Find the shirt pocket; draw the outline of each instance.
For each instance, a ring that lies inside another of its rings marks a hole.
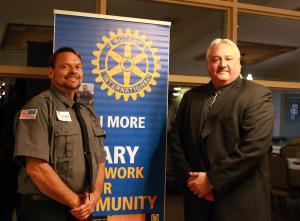
[[[57,158],[57,159],[68,158],[72,158],[73,154],[73,148],[74,146],[78,146],[78,142],[82,142],[80,134],[79,128],[75,127],[72,125],[65,125],[62,127],[56,127],[54,132],[55,140],[54,149],[55,147],[55,154]]]
[[[94,136],[96,139],[97,140],[99,141],[101,146],[104,146],[104,139],[106,135],[105,134],[103,129],[98,125],[93,125],[92,128],[93,128]]]
[[[93,130],[94,140],[95,144],[93,145],[95,149],[94,150],[96,158],[97,163],[101,163],[101,162],[105,161],[106,155],[106,153],[104,149],[104,139],[106,136],[104,131],[100,126],[100,125],[95,124],[92,126]]]

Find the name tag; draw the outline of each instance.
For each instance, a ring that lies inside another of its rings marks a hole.
[[[58,119],[61,121],[65,121],[70,122],[72,121],[70,115],[70,113],[66,111],[56,111]]]

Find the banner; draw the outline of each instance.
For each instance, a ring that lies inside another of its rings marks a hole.
[[[105,175],[105,182],[103,192],[93,214],[94,220],[151,220],[155,221],[164,220],[165,170],[166,146],[166,132],[169,54],[170,23],[158,21],[111,16],[55,10],[55,27],[54,46],[55,50],[64,46],[72,47],[81,53],[83,61],[84,73],[83,85],[80,89],[80,99],[93,106],[100,117],[100,121],[106,133],[105,146],[107,157]]]

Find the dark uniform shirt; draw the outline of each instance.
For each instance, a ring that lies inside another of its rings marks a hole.
[[[25,170],[25,157],[29,156],[41,159],[47,161],[69,188],[77,193],[81,193],[86,190],[87,184],[87,170],[83,153],[81,129],[75,113],[72,107],[74,101],[60,92],[52,85],[49,90],[43,92],[30,100],[16,117],[15,140],[16,138],[14,157],[15,161],[23,166],[20,172],[19,179],[19,192],[25,194],[35,194],[39,192],[32,180]],[[105,162],[106,155],[103,144],[104,133],[99,120],[94,111],[91,107],[81,106],[80,111],[83,117],[87,127],[89,141],[92,158],[94,185],[97,174],[99,164]]]

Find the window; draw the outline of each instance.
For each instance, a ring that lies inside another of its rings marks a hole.
[[[238,18],[238,44],[242,54],[243,72],[244,75],[252,74],[254,80],[292,81],[300,82],[300,48],[299,50],[300,42],[299,43],[300,35],[300,20],[296,20],[249,14],[243,13],[239,13]]]

